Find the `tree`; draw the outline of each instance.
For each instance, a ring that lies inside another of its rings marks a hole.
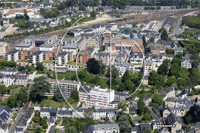
[[[90,15],[91,17],[96,18],[96,11],[95,13],[94,8]]]
[[[161,34],[161,39],[165,41],[168,39],[168,35],[166,30],[164,28]]]
[[[16,96],[14,95],[12,95],[8,97],[7,105],[9,108],[13,108],[16,107]]]
[[[88,71],[93,74],[98,74],[99,72],[100,67],[99,62],[100,61],[98,61],[94,58],[89,59],[87,62],[86,61]]]
[[[143,97],[140,97],[138,103],[138,113],[141,115],[143,115],[145,107],[145,104],[143,100]]]
[[[188,124],[192,122],[193,123],[199,122],[200,120],[200,106],[196,104],[195,104],[191,107],[190,108],[190,109],[185,116],[185,119]]]
[[[71,93],[71,94],[70,98],[74,100],[76,102],[80,101],[79,100],[79,95],[77,90],[75,88]]]
[[[152,97],[152,103],[155,104],[156,104],[160,106],[163,104],[163,97],[160,95],[156,93],[154,93]]]
[[[169,72],[169,76],[176,76],[177,77],[178,76],[178,72],[182,69],[181,66],[177,63],[173,63],[175,64],[172,64],[170,69]]]
[[[40,101],[44,98],[45,94],[45,92],[49,92],[48,93],[50,92],[50,87],[51,87],[50,83],[45,80],[47,78],[43,77],[38,77],[40,78],[35,78],[34,81],[34,83],[31,90],[30,94],[30,98],[33,102]]]
[[[170,86],[174,84],[175,82],[175,77],[173,76],[169,76],[171,77],[168,77],[166,84],[168,86]]]
[[[4,94],[6,94],[6,86],[4,85],[0,85],[0,93],[3,97]]]
[[[149,75],[149,84],[152,85],[156,86],[157,85],[161,86],[164,85],[165,80],[163,76],[159,74],[158,75],[154,69],[152,72],[151,70],[151,73]]]
[[[33,122],[38,123],[40,122],[40,117],[38,116],[34,116],[32,119]]]
[[[93,114],[92,110],[89,109],[87,110],[83,113],[84,117],[85,118],[89,120],[91,120],[93,118]]]
[[[86,11],[84,4],[83,6],[82,4],[79,8],[79,10],[84,11]]]
[[[26,70],[27,69],[23,66],[18,66],[18,71]]]
[[[167,74],[168,70],[168,64],[166,63],[161,64],[158,68],[157,73],[163,76],[165,76]]]
[[[37,65],[36,70],[41,71],[45,70],[44,69],[44,67],[42,63],[39,62],[35,65]]]
[[[151,118],[151,114],[147,113],[145,113],[143,117],[144,120],[150,120]]]
[[[196,60],[192,62],[192,68],[197,68],[195,67],[199,66],[199,62],[200,61]]]
[[[59,88],[57,88],[53,97],[53,100],[60,102],[63,102],[64,100],[59,90]]]
[[[42,118],[40,122],[40,125],[45,129],[47,129],[48,126],[47,121],[45,118]]]
[[[119,76],[119,71],[114,67],[116,66],[112,65],[111,70],[112,77],[115,78]],[[108,68],[106,73],[106,77],[110,77],[110,68]]]
[[[125,81],[126,90],[132,91],[133,89],[133,84],[131,80],[130,79]]]
[[[122,91],[124,91],[126,89],[126,85],[125,87],[124,83],[121,82],[119,85],[119,89],[117,90]]]
[[[106,68],[106,66],[102,61],[101,59],[99,62],[100,67],[99,70],[99,74],[105,74]]]
[[[155,40],[152,36],[150,39],[151,40],[149,41],[154,43]]]
[[[118,123],[120,128],[120,132],[124,132],[127,131],[128,127],[129,129],[128,119],[129,118],[125,115],[121,115],[123,116],[119,117]]]
[[[39,127],[33,131],[35,131],[35,133],[40,133],[44,131]]]
[[[77,133],[77,129],[73,126],[71,126],[65,129],[65,133]]]

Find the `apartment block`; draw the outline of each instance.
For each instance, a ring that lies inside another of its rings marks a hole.
[[[65,96],[70,97],[71,93],[74,89],[77,89],[78,90],[80,86],[79,84],[80,83],[76,81],[62,80],[58,80],[58,83],[57,80],[53,79],[47,79],[47,80],[51,85],[50,93],[47,93],[46,91],[45,95],[48,96],[52,96],[54,95],[56,90],[58,87],[59,84],[60,88]]]
[[[8,43],[4,42],[0,42],[0,48],[1,46],[0,52],[0,56],[4,56],[7,52],[8,54],[8,51],[10,47]]]
[[[113,100],[114,101],[115,92],[116,91],[105,88],[100,88],[100,86],[95,86],[90,89],[80,87],[79,92],[79,98],[81,102],[85,102],[86,104],[86,106],[91,107],[93,106],[98,107],[107,108],[111,107],[110,104]]]
[[[6,55],[6,60],[9,61],[11,60],[16,62],[19,58],[19,51],[17,50],[11,50],[13,51],[9,51]]]

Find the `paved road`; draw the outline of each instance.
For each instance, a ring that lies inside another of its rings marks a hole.
[[[55,126],[51,126],[51,127],[48,133],[54,133],[55,129]]]
[[[15,128],[18,124],[23,116],[26,112],[27,111],[20,111],[15,121],[11,127],[9,131],[9,133],[14,133]]]
[[[181,17],[177,19],[179,20],[178,21],[173,31],[173,35],[180,34],[181,34],[182,30],[180,26],[182,22],[182,17]]]

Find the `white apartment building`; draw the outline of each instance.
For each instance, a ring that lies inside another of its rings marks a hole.
[[[86,106],[90,107],[94,106],[97,107],[107,108],[111,107],[110,104],[110,103],[115,100],[114,99],[115,92],[114,90],[110,90],[106,88],[100,88],[100,86],[94,86],[91,90],[86,88],[85,87],[85,91],[82,87],[80,87],[79,92],[79,96],[80,102],[85,102],[86,104]]]
[[[68,52],[72,52],[74,56],[75,55],[78,53],[78,45],[65,45],[62,47],[62,51]]]
[[[68,53],[69,52],[60,52],[57,56],[57,64],[58,66],[62,66],[66,65],[69,60]]]
[[[9,44],[5,42],[0,42],[0,56],[3,56],[8,52],[9,48]]]
[[[17,70],[13,68],[4,68],[0,70],[0,74],[1,73],[5,75],[12,75],[15,74],[13,75],[17,74]]]
[[[74,32],[74,37],[79,36],[83,33],[84,33],[84,30],[80,29],[76,29]]]
[[[19,58],[19,51],[15,50],[11,50],[13,51],[9,51],[6,55],[6,59],[7,61],[11,61],[11,60],[16,62]]]
[[[31,50],[31,48],[33,48],[32,44],[30,43],[20,43],[16,45],[15,49],[18,50]]]
[[[42,62],[43,60],[43,52],[41,51],[38,51],[34,52],[31,56],[32,65],[33,63],[34,65],[38,63],[38,62]]]
[[[52,45],[46,44],[42,44],[41,46],[40,44],[39,50],[42,51],[53,51],[54,48],[56,48]]]

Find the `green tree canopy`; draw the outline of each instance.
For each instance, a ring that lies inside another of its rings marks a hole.
[[[48,93],[50,92],[50,88],[51,86],[49,82],[47,82],[45,77],[38,77],[40,78],[35,78],[34,81],[34,83],[31,90],[30,94],[30,98],[33,102],[40,101],[44,98],[45,94],[45,92],[49,92]]]

